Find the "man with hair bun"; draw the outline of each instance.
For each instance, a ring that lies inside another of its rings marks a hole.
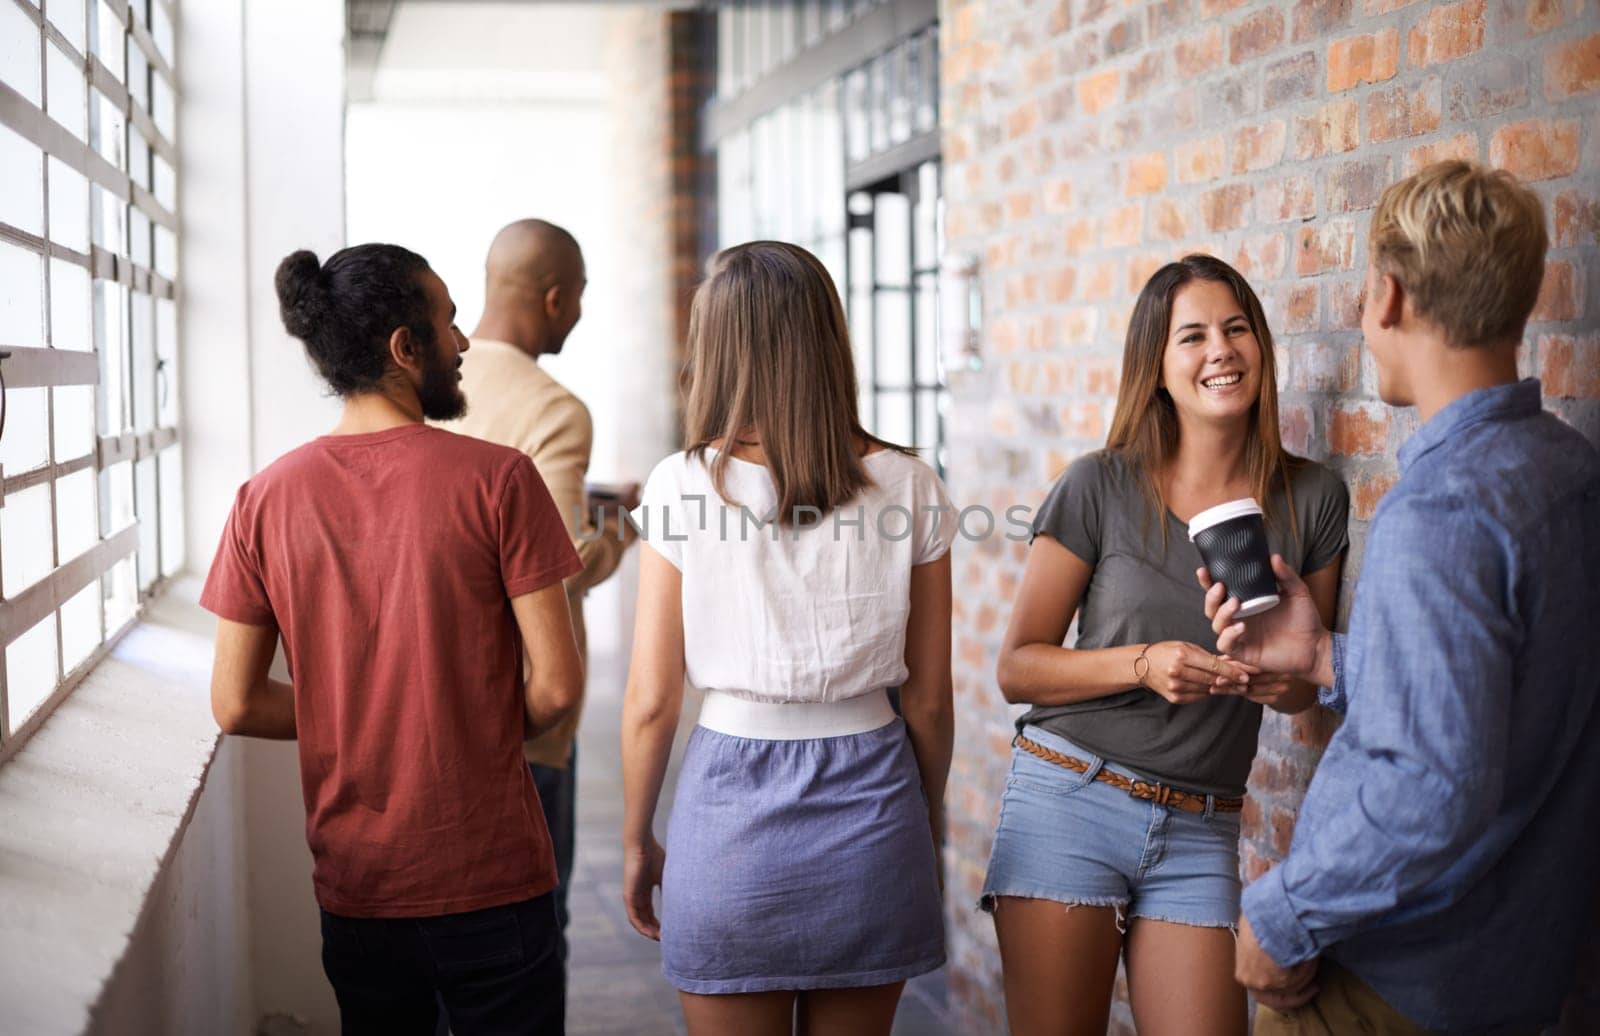
[[[1547,241],[1540,199],[1507,173],[1453,160],[1430,167],[1386,189],[1372,218],[1361,324],[1385,403],[1417,407],[1421,427],[1399,451],[1400,478],[1374,514],[1346,635],[1325,630],[1300,579],[1275,556],[1285,602],[1258,617],[1237,621],[1238,604],[1199,572],[1220,651],[1263,670],[1297,674],[1322,686],[1322,702],[1346,714],[1309,785],[1287,858],[1244,891],[1236,963],[1237,978],[1258,997],[1257,1035],[1299,1033],[1537,1032],[1557,1020],[1590,916],[1591,864],[1600,845],[1600,670],[1600,455],[1579,433],[1542,410],[1539,381],[1518,379],[1517,350],[1541,285]]]
[[[442,1004],[455,1033],[560,1034],[566,985],[553,896],[557,875],[549,836],[521,748],[524,737],[557,727],[577,705],[581,672],[562,581],[581,565],[534,465],[519,452],[427,426],[464,412],[458,367],[468,343],[456,327],[449,291],[421,257],[395,245],[369,244],[340,250],[323,264],[307,250],[286,257],[275,278],[284,323],[344,405],[334,429],[283,456],[246,482],[238,492],[200,601],[219,617],[211,696],[214,715],[225,734],[298,741],[315,893],[322,912],[323,965],[340,1005],[343,1033],[432,1036]],[[268,673],[281,637],[290,683]]]

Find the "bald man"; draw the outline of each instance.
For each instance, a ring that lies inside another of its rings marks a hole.
[[[542,220],[526,219],[510,224],[497,234],[488,252],[485,310],[463,358],[461,387],[468,401],[468,415],[447,427],[462,433],[517,449],[529,455],[558,507],[583,564],[582,571],[565,581],[577,644],[587,672],[582,599],[587,590],[611,576],[634,537],[632,526],[618,520],[619,507],[612,506],[596,529],[584,486],[592,445],[592,419],[584,404],[538,365],[540,356],[559,354],[581,315],[581,300],[586,284],[586,269],[579,244],[566,230]],[[580,709],[574,709],[567,720],[524,746],[552,838],[558,870],[557,913],[564,932],[568,916],[566,901],[575,843],[575,739]],[[619,503],[626,508],[636,504],[637,486],[630,488]]]

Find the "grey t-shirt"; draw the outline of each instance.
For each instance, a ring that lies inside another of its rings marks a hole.
[[[1114,450],[1102,450],[1076,460],[1055,484],[1034,521],[1033,534],[1051,536],[1094,569],[1079,609],[1077,649],[1093,649],[1176,639],[1214,650],[1215,636],[1203,612],[1203,595],[1193,574],[1202,562],[1181,521],[1166,511],[1167,541],[1163,552],[1160,529],[1132,465]],[[1130,668],[1127,691],[1071,704],[1033,707],[1018,723],[1039,725],[1145,777],[1185,789],[1231,797],[1242,795],[1257,745],[1261,706],[1233,694],[1179,706],[1138,685]],[[1336,474],[1309,460],[1296,467],[1291,476],[1297,537],[1288,529],[1283,489],[1276,489],[1268,506],[1270,547],[1303,575],[1325,568],[1347,547],[1348,491]]]

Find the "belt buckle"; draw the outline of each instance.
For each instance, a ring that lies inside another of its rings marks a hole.
[[[1132,793],[1134,797],[1153,802],[1162,806],[1174,805],[1174,796],[1179,796],[1183,794],[1170,786],[1157,782],[1151,782],[1135,779],[1132,783]]]

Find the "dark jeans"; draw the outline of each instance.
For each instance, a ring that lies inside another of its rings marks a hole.
[[[323,965],[339,1003],[343,1036],[432,1036],[441,1025],[440,1004],[448,1015],[449,1030],[457,1036],[564,1036],[565,976],[552,893],[523,902],[464,913],[421,918],[346,918],[322,911]]]
[[[532,763],[529,767],[539,796],[550,835],[557,868],[558,886],[554,892],[556,914],[558,918],[563,961],[568,957],[565,933],[569,921],[568,894],[575,850],[576,745],[574,743],[566,769],[556,769]]]

